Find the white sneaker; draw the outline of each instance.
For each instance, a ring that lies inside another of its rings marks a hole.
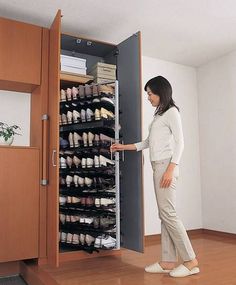
[[[66,161],[67,160],[63,157],[60,157],[60,167],[63,169],[67,168]]]
[[[67,187],[70,187],[71,182],[72,184],[73,178],[73,177],[69,175],[66,176],[66,181]]]
[[[108,236],[99,236],[96,238],[94,246],[97,248],[101,248],[104,247],[108,249],[109,248],[114,248],[116,245],[116,239],[111,237],[112,236],[106,235]]]
[[[72,94],[73,100],[76,100],[77,99],[77,95],[79,92],[77,88],[76,87],[72,87]]]
[[[80,165],[81,161],[77,156],[73,156],[73,162],[75,165],[77,169],[79,165]]]
[[[66,162],[70,169],[72,167],[73,161],[71,157],[69,156],[67,156],[66,161]]]
[[[86,122],[86,111],[83,109],[81,109],[80,116],[81,116],[81,120],[82,122]]]
[[[99,157],[96,155],[94,157],[94,164],[95,168],[101,167],[100,166]]]
[[[84,147],[87,147],[88,145],[88,137],[87,133],[83,132],[82,136]]]
[[[99,157],[100,163],[100,167],[105,166],[105,167],[109,165],[110,163],[110,165],[114,165],[115,164],[114,161],[111,160],[101,155]]]
[[[70,101],[71,101],[72,96],[72,92],[71,88],[67,88],[66,92],[67,100]]]
[[[94,160],[91,158],[87,158],[86,161],[87,168],[92,168],[94,163]]]
[[[94,116],[94,114],[92,110],[88,108],[86,110],[86,120],[89,122],[93,120]]]
[[[92,185],[93,179],[89,178],[90,177],[85,177],[85,181],[84,181],[86,186],[90,187]]]
[[[73,121],[74,123],[78,123],[80,119],[80,113],[78,111],[74,110],[73,110],[72,114],[73,118]]]
[[[72,148],[74,147],[74,140],[72,132],[70,132],[68,138],[71,149]]]
[[[93,146],[94,134],[90,132],[88,132],[88,142],[89,146]]]
[[[75,147],[79,147],[80,145],[80,141],[82,141],[82,137],[77,133],[75,131],[73,136],[74,140],[74,145]]]
[[[67,120],[68,124],[72,124],[72,121],[73,115],[71,111],[67,111]]]

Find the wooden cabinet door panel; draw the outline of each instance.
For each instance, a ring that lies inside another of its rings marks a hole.
[[[36,85],[40,85],[41,77],[41,42],[42,28],[37,26],[19,22],[2,18],[0,18],[0,82],[5,81],[23,83]],[[8,85],[10,89],[10,85]]]
[[[59,10],[50,29],[49,52],[49,103],[48,107],[49,113],[49,123],[50,127],[49,140],[49,176],[48,195],[48,199],[47,240],[47,251],[48,261],[50,265],[57,266],[59,265],[59,244],[58,240],[59,224],[59,154],[59,119],[60,73],[60,51],[61,29],[61,11]]]
[[[1,162],[0,167],[0,246],[0,262],[20,260],[38,257],[38,239],[39,217],[39,150],[34,148],[0,147],[0,158]]]

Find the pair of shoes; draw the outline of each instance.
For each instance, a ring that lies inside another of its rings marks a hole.
[[[61,122],[63,125],[68,124],[72,124],[72,120],[74,124],[75,123],[81,122],[80,121],[80,114],[77,110],[73,110],[71,113],[71,111],[67,111],[67,112],[66,116],[63,112],[61,115]]]
[[[110,95],[114,96],[114,87],[112,85],[104,84],[99,84],[98,87],[98,91],[99,95]]]
[[[145,266],[145,271],[149,273],[170,273],[168,274],[172,277],[184,277],[196,274],[200,272],[200,271],[199,267],[194,267],[193,269],[189,270],[187,267],[182,264],[172,270],[163,269],[158,262],[155,263],[150,265],[146,267]]]
[[[71,148],[75,147],[79,147],[81,143],[82,139],[82,138],[78,133],[74,132],[75,133],[70,132],[68,137],[69,143]]]
[[[66,183],[67,187],[70,187],[72,182],[74,182],[75,187],[81,186],[79,187],[84,187],[84,185],[87,185],[89,188],[92,184],[93,180],[91,178],[87,177],[84,178],[77,175],[72,176],[68,175],[66,177]]]
[[[95,114],[94,112],[95,118],[95,120],[99,120],[104,119],[108,120],[109,118],[109,120],[114,119],[115,116],[114,116],[113,112],[109,111],[106,109],[102,107],[99,111],[99,109],[95,109]]]
[[[83,131],[82,138],[84,147],[91,146],[93,146],[93,142],[98,141],[99,141],[99,137],[96,133],[95,136],[93,133],[89,132],[88,133],[84,132]]]
[[[116,245],[116,239],[111,237],[112,236],[106,235],[101,235],[103,236],[98,236],[95,240],[94,247],[96,248],[100,248],[111,249],[115,247]]]
[[[200,272],[199,266],[198,268],[197,266],[191,269],[191,270],[186,267],[185,265],[181,264],[180,265],[172,270],[169,274],[171,277],[185,277],[197,274]]]
[[[60,94],[60,100],[61,102],[70,101],[73,99],[71,98],[76,99],[77,99],[78,89],[76,87],[72,87],[72,90],[71,88],[67,88],[66,92],[64,89],[61,89]]]
[[[89,207],[94,205],[95,203],[95,198],[93,197],[81,197],[81,201],[80,202],[82,206],[89,206]]]
[[[87,110],[83,109],[82,108],[80,112],[81,122],[89,122],[93,120],[94,120],[94,116],[95,116],[93,112],[90,108],[85,109]]]
[[[67,158],[61,157],[60,158],[60,167],[63,169],[67,168],[67,166],[70,168],[72,168],[73,163],[77,169],[78,167],[81,163],[81,161],[78,157],[74,155],[72,159],[70,156],[65,157]]]

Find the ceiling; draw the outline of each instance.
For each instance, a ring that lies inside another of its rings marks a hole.
[[[36,24],[46,27],[50,27],[57,10],[61,8],[63,14],[62,23],[62,31],[67,33],[76,34],[90,38],[109,42],[117,44],[139,30],[142,32],[142,54],[148,56],[186,65],[197,67],[236,49],[236,0],[230,0],[129,0],[121,0],[117,1],[111,0],[42,0],[38,1],[22,0],[0,0],[0,16]]]

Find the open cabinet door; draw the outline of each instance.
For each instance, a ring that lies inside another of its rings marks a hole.
[[[118,45],[117,67],[118,71],[117,76],[119,81],[120,105],[120,109],[122,113],[120,117],[120,123],[122,127],[121,131],[123,135],[123,140],[125,144],[127,144],[141,141],[142,137],[142,127],[141,90],[142,86],[141,81],[141,60],[140,37],[140,32],[132,36]],[[121,246],[125,248],[138,251],[143,252],[144,236],[143,197],[142,153],[140,153],[135,152],[126,152],[124,161],[120,163],[120,167],[122,174],[120,185],[121,201]]]
[[[59,225],[58,219],[59,215],[59,166],[59,118],[59,103],[60,81],[60,48],[61,26],[61,11],[59,10],[50,29],[49,52],[49,97],[49,123],[50,127],[49,138],[49,183],[48,187],[47,224],[47,251],[48,263],[53,266],[59,266],[59,243],[58,241]]]

